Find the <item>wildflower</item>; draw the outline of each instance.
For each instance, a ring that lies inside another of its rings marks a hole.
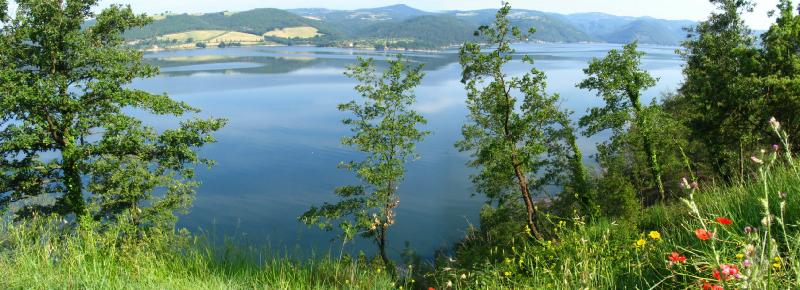
[[[688,181],[686,177],[684,177],[681,179],[680,186],[683,188],[688,190],[691,189],[691,186]]]
[[[763,161],[760,159],[754,156],[751,156],[750,160],[757,164],[763,164]]]
[[[507,264],[511,264],[513,263],[513,259],[507,258],[506,257],[504,261],[506,265]]]
[[[750,226],[746,226],[744,229],[744,231],[746,234],[750,234],[756,232],[756,229]]]
[[[467,275],[465,274],[461,274],[460,278],[462,279],[466,279],[467,277]]]
[[[744,258],[745,255],[741,253],[737,253],[739,254],[736,254],[736,258],[740,260]]]
[[[433,287],[429,287],[428,290],[437,290]]]
[[[773,146],[773,150],[776,152],[778,152],[780,150],[780,146],[778,144],[774,144]]]
[[[448,280],[446,284],[447,288],[451,288],[453,284],[452,283],[452,282]]]
[[[750,260],[749,259],[745,259],[742,263],[743,266],[746,267],[750,267],[752,264]]]
[[[782,266],[782,260],[780,256],[776,256],[774,259],[774,263],[772,265],[775,270],[780,270]]]
[[[645,246],[647,242],[645,239],[640,239],[635,242],[635,247],[637,248],[641,248]]]
[[[381,268],[379,268],[375,271],[378,273],[381,273]]]
[[[681,255],[680,254],[676,252],[672,252],[669,258],[671,264],[674,263],[683,263],[686,261],[686,257]]]
[[[722,286],[716,285],[711,284],[704,280],[701,280],[701,283],[703,283],[702,289],[705,290],[724,290],[724,288]]]
[[[768,215],[770,216],[764,216],[766,217],[762,218],[761,222],[765,227],[769,227],[772,223],[772,215]]]
[[[779,192],[778,195],[781,199],[786,199],[788,194],[785,192]]]
[[[771,117],[769,121],[769,123],[772,127],[775,130],[779,130],[781,125],[776,119],[775,117]]]
[[[737,278],[739,273],[739,269],[734,265],[723,264],[725,265],[721,265],[720,269],[714,270],[713,273],[713,277],[720,281],[724,280],[726,281],[732,279]]]
[[[756,249],[754,245],[750,244],[749,244],[745,246],[745,254],[748,256],[753,256],[755,252]]]
[[[727,218],[723,217],[720,217],[716,218],[716,220],[717,222],[723,225],[730,225],[734,222],[733,221]]]
[[[661,238],[661,234],[659,232],[655,231],[651,231],[648,236],[652,239],[655,240],[660,240]]]
[[[710,239],[713,238],[714,234],[713,232],[710,232],[704,229],[696,229],[695,232],[696,236],[701,240],[705,241]]]
[[[694,189],[699,189],[699,184],[695,181],[694,180],[691,184],[691,188]]]
[[[509,277],[513,274],[509,271],[505,271],[507,272],[504,272],[504,275],[507,277]]]

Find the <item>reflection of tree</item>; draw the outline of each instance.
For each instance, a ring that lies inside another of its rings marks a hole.
[[[287,54],[283,56],[242,56],[220,57],[203,59],[199,57],[195,60],[188,58],[179,61],[166,59],[153,58],[148,60],[149,63],[164,68],[172,68],[185,66],[220,63],[257,63],[258,67],[222,69],[217,69],[161,72],[165,76],[188,76],[199,72],[210,73],[228,73],[232,72],[246,74],[284,74],[307,68],[339,68],[343,70],[346,66],[354,64],[357,60],[354,56],[342,54],[310,52],[302,55],[294,54]],[[445,53],[434,55],[404,55],[408,61],[424,64],[424,70],[429,71],[437,70],[458,61],[457,54]],[[364,54],[376,58],[376,64],[379,69],[388,69],[388,63],[376,55],[384,56],[381,54]],[[392,55],[386,55],[387,59]]]

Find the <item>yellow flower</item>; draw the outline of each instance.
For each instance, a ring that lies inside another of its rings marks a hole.
[[[513,259],[505,258],[505,261],[503,261],[507,264],[509,264],[513,263]]]
[[[659,232],[655,231],[651,231],[648,236],[652,239],[655,240],[660,240],[661,238],[661,234]]]
[[[509,277],[513,274],[511,272],[507,271],[505,273],[504,271],[504,275],[507,277]]]
[[[780,263],[782,260],[780,256],[776,256],[774,259],[774,260],[776,263]]]
[[[645,239],[640,239],[635,242],[635,246],[636,248],[640,248],[645,246],[647,242]]]
[[[378,268],[377,271],[377,273],[381,273],[381,268]]]
[[[743,259],[745,255],[741,253],[737,253],[739,254],[736,254],[736,258],[739,259]]]
[[[782,267],[781,263],[777,262],[775,263],[773,263],[772,266],[777,270],[778,270]]]

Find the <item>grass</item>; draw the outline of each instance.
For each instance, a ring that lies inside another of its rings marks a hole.
[[[20,224],[6,224],[0,230],[0,289],[400,289],[426,289],[431,286],[440,289],[470,289],[619,289],[702,288],[703,282],[731,289],[797,289],[800,285],[800,231],[800,194],[790,194],[783,198],[777,192],[800,193],[800,172],[790,167],[763,165],[753,181],[725,187],[709,186],[687,192],[686,200],[645,209],[637,224],[603,221],[588,224],[579,219],[554,222],[553,238],[545,243],[532,242],[523,232],[512,235],[512,242],[500,245],[491,237],[473,231],[457,249],[453,260],[442,259],[424,273],[403,276],[400,282],[394,282],[377,261],[362,258],[324,256],[300,260],[270,250],[236,246],[230,243],[220,247],[210,246],[201,239],[185,233],[165,235],[155,234],[142,240],[128,241],[119,239],[119,232],[110,230],[99,233],[90,225],[63,224],[50,219],[40,219]],[[735,265],[743,276],[729,280],[716,280],[712,271],[724,265]],[[715,232],[714,238],[706,241],[698,239],[694,230],[703,228]],[[762,225],[767,197],[773,219],[770,228]],[[667,259],[673,251],[685,257],[685,263],[671,262]],[[719,224],[716,217],[726,217],[734,222],[730,225]],[[747,226],[761,229],[754,233],[744,232]],[[659,232],[655,239],[651,232]]]
[[[522,231],[505,238],[496,233],[474,230],[457,249],[455,259],[438,263],[431,275],[433,284],[441,286],[451,283],[455,289],[730,289],[800,289],[800,193],[800,175],[789,155],[774,152],[762,157],[764,163],[753,162],[753,174],[747,181],[728,186],[702,185],[686,190],[686,197],[673,203],[646,208],[636,223],[600,221],[589,224],[580,219],[553,222],[553,238],[545,242],[533,242]],[[703,241],[697,230],[713,232],[713,237]],[[677,255],[675,260],[669,260],[673,253]]]
[[[299,38],[303,39],[312,38],[321,35],[317,28],[306,26],[302,26],[298,27],[289,27],[280,29],[276,29],[268,32],[263,35],[268,36],[283,38]]]
[[[683,181],[684,197],[673,202],[647,208],[635,219],[618,221],[598,220],[588,223],[580,218],[567,219],[545,216],[551,230],[548,241],[531,240],[530,233],[491,220],[484,229],[471,229],[464,240],[455,247],[453,257],[439,256],[434,264],[403,265],[398,279],[392,279],[378,259],[328,255],[307,259],[297,259],[266,248],[241,247],[231,243],[216,247],[187,232],[165,233],[154,230],[132,239],[124,235],[124,226],[100,225],[91,222],[69,223],[53,218],[37,218],[23,222],[0,224],[0,289],[430,289],[596,289],[800,289],[800,171],[789,153],[773,150],[752,158],[752,174],[745,181],[726,186]],[[481,216],[510,216],[500,210],[487,210]]]
[[[305,260],[295,260],[287,256],[275,256],[274,252],[265,249],[243,248],[229,245],[219,248],[212,247],[198,239],[187,236],[149,238],[136,242],[121,242],[113,230],[99,235],[95,230],[71,225],[62,225],[50,219],[42,219],[22,224],[0,227],[0,289],[349,289],[392,288],[392,279],[383,271],[379,271],[368,261],[335,259],[329,256]]]

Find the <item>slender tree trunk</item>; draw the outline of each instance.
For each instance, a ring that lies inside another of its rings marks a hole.
[[[642,131],[642,139],[644,150],[647,155],[648,163],[652,173],[654,182],[658,188],[662,203],[666,200],[666,195],[662,180],[662,174],[659,162],[658,161],[657,154],[654,149],[652,142],[645,132],[645,126],[646,126],[642,107],[638,93],[634,93],[630,91],[628,93],[631,101],[633,104],[636,116],[635,117],[638,125]]]
[[[383,262],[386,267],[389,274],[394,278],[396,277],[396,271],[393,263],[388,257],[386,253],[386,235],[388,230],[388,226],[380,225],[378,240],[379,253]]]
[[[62,198],[66,213],[73,213],[79,217],[83,215],[85,211],[85,203],[82,190],[83,184],[80,171],[75,153],[68,149],[62,154],[63,161],[62,164],[62,168],[64,176],[64,181],[63,181],[65,188],[64,196]]]
[[[585,214],[592,218],[597,215],[596,199],[589,185],[588,178],[588,174],[586,168],[583,163],[583,156],[581,151],[577,144],[576,138],[572,129],[570,127],[568,138],[569,145],[573,155],[570,160],[572,173],[572,182],[575,190],[578,195],[578,199],[582,206]]]
[[[522,174],[521,166],[514,161],[514,168],[517,179],[521,189],[526,208],[527,214],[527,225],[530,230],[534,236],[538,240],[543,240],[541,235],[536,224],[536,209],[533,203],[531,195],[528,186],[527,181],[523,173]]]

